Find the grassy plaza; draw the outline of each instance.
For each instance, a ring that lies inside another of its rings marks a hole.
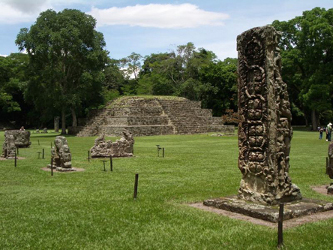
[[[185,204],[236,194],[239,186],[241,174],[237,167],[238,149],[236,136],[215,137],[206,134],[135,137],[134,158],[114,158],[112,173],[109,161],[105,162],[107,171],[103,171],[103,159],[87,160],[89,149],[93,146],[95,137],[77,137],[67,136],[68,144],[71,150],[73,167],[86,169],[82,172],[63,173],[55,172],[54,175],[40,169],[50,163],[50,147],[57,133],[37,134],[32,131],[31,138],[32,145],[28,148],[19,148],[19,159],[15,168],[13,159],[0,161],[0,210],[1,231],[0,249],[276,249],[277,239],[277,229],[260,226],[214,214],[190,207]],[[291,147],[290,161],[291,167],[289,172],[293,182],[300,187],[303,197],[324,200],[333,202],[333,197],[320,194],[312,190],[310,186],[328,185],[331,181],[325,173],[325,159],[327,155],[328,141],[318,139],[318,133],[302,131],[294,131]],[[333,249],[333,220],[329,219],[284,230],[284,243],[286,249]],[[138,198],[134,201],[133,196],[135,173],[139,173]],[[158,157],[156,144],[165,148],[165,157]],[[45,159],[38,159],[38,154],[44,149]],[[4,133],[0,131],[0,145],[4,140]]]

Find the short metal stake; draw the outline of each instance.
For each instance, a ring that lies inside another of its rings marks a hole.
[[[45,154],[44,147],[42,150],[42,159],[44,159]]]
[[[156,145],[157,146],[158,158],[159,156],[160,145]]]
[[[139,174],[135,174],[135,180],[134,189],[134,193],[133,198],[136,199],[137,197],[138,182]]]
[[[279,248],[283,246],[283,219],[284,205],[282,202],[279,207],[279,211],[278,226],[278,245],[277,247]]]
[[[103,160],[104,171],[106,171],[105,165],[106,161],[107,160]]]
[[[113,171],[113,161],[111,153],[110,156],[110,171]]]
[[[51,157],[51,176],[53,176],[53,157]]]
[[[17,167],[17,159],[16,150],[15,153],[15,167]]]
[[[163,157],[164,159],[165,148],[163,148]]]
[[[88,162],[90,162],[90,151],[88,149]]]

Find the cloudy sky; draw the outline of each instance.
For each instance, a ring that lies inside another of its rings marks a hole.
[[[197,48],[202,47],[212,51],[222,60],[228,57],[237,57],[236,46],[236,36],[250,28],[269,24],[276,20],[288,20],[301,15],[303,11],[310,10],[315,7],[333,8],[333,0],[217,0],[187,0],[183,1],[169,0],[69,0],[0,0],[0,55],[8,55],[13,52],[18,52],[15,42],[16,37],[19,32],[20,28],[29,28],[34,23],[40,12],[49,9],[60,11],[66,8],[78,9],[97,18],[97,30],[103,33],[107,45],[106,49],[110,52],[110,57],[117,59],[125,57],[135,52],[144,56],[153,53],[167,52],[175,49],[177,45],[182,45],[192,41]]]

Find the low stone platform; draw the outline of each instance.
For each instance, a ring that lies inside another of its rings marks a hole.
[[[82,168],[76,168],[74,167],[72,168],[66,170],[66,169],[53,168],[53,172],[67,173],[78,172],[82,172],[86,170]],[[41,170],[49,172],[51,172],[51,168],[49,167],[44,167],[42,168],[41,169]]]
[[[214,199],[210,199],[203,202],[204,206],[214,207],[220,209],[238,213],[260,219],[276,223],[278,222],[279,210],[279,205],[272,206],[259,204],[239,199],[235,196],[230,197],[226,197]],[[316,200],[303,198],[302,200],[285,203],[284,210],[284,220],[287,220],[307,215],[326,211],[333,210],[333,203],[325,201]]]

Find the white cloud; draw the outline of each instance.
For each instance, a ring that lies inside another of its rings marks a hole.
[[[0,23],[7,24],[14,24],[18,23],[31,22],[35,20],[40,12],[49,8],[51,8],[51,6],[47,0],[0,0],[1,7],[0,10]]]
[[[184,4],[175,5],[169,4],[153,4],[129,6],[122,8],[114,7],[107,9],[100,9],[93,7],[89,14],[96,18],[98,26],[109,25],[125,25],[146,27],[165,28],[192,28],[205,25],[215,25],[219,26],[224,24],[222,21],[230,17],[227,14],[215,12],[211,12],[199,9],[196,5],[186,3]]]
[[[23,13],[33,14],[39,11],[41,7],[47,5],[47,3],[50,1],[46,0],[0,0],[0,4],[2,2],[6,5],[22,13]]]

